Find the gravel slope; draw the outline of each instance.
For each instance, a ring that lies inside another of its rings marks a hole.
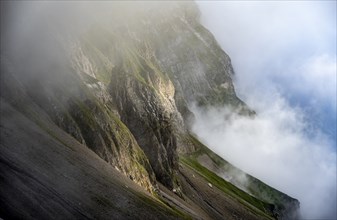
[[[14,109],[2,99],[1,101],[1,129],[0,162],[0,217],[4,219],[178,219],[182,218],[179,214],[152,197],[134,183],[117,171],[91,151],[54,125],[41,114],[41,120],[36,124]]]

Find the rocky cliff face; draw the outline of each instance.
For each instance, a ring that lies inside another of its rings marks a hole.
[[[39,115],[43,113],[45,117],[79,142],[90,149],[102,159],[133,181],[152,193],[158,193],[162,185],[166,188],[175,192],[181,197],[194,186],[190,181],[191,164],[182,171],[179,159],[200,150],[199,144],[190,136],[188,126],[194,118],[188,107],[194,104],[203,107],[229,105],[248,115],[255,114],[236,95],[231,77],[234,73],[229,57],[219,46],[212,35],[198,21],[199,12],[194,2],[166,3],[164,7],[151,2],[140,9],[131,8],[129,3],[115,3],[129,14],[119,14],[117,8],[108,22],[93,21],[76,33],[66,30],[59,36],[52,28],[45,32],[53,35],[47,47],[36,48],[35,33],[30,33],[31,38],[24,39],[22,45],[32,45],[27,48],[23,46],[7,46],[2,49],[1,78],[1,96],[3,100],[25,116],[45,129]],[[200,206],[206,206],[204,215],[216,218],[222,216],[214,213],[214,209],[200,199]],[[190,215],[197,216],[194,202]],[[181,211],[187,211],[185,205],[179,205]],[[260,215],[267,205],[256,211]],[[51,51],[58,51],[57,55],[50,56]],[[21,53],[17,54],[18,48],[24,48]],[[52,138],[54,133],[47,129]],[[206,194],[198,194],[201,199]],[[46,34],[38,33],[39,38]]]
[[[237,98],[231,78],[233,71],[229,58],[221,49],[211,34],[198,23],[198,11],[194,4],[183,3],[185,4],[169,4],[165,10],[151,14],[146,11],[138,14],[141,23],[132,21],[125,26],[113,28],[109,30],[105,26],[95,25],[82,36],[80,41],[73,44],[72,61],[74,67],[83,78],[93,78],[105,87],[98,87],[98,94],[105,94],[107,86],[109,90],[106,98],[103,102],[108,102],[115,107],[122,120],[132,132],[140,146],[148,157],[151,164],[159,181],[171,188],[174,188],[174,173],[177,169],[177,151],[183,153],[191,152],[195,149],[187,134],[189,120],[192,116],[188,107],[193,103],[203,106],[228,104],[251,112],[241,100]]]

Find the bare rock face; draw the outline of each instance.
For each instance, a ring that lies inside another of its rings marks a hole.
[[[149,63],[145,61],[139,60],[139,66],[133,68],[139,68],[137,72],[132,71],[132,66],[128,66],[125,62],[113,70],[113,79],[110,84],[110,92],[115,102],[121,116],[121,120],[126,124],[135,137],[138,143],[142,148],[149,159],[158,180],[169,188],[173,188],[175,184],[174,171],[178,169],[176,147],[177,149],[177,136],[175,127],[179,116],[178,112],[175,106],[174,97],[174,87],[170,80],[161,72]]]
[[[150,190],[157,180],[170,188],[174,188],[179,184],[175,176],[178,171],[178,153],[185,154],[196,150],[189,137],[188,126],[194,118],[188,107],[194,103],[203,106],[228,104],[248,109],[243,102],[236,97],[231,78],[233,71],[229,57],[224,53],[210,33],[198,23],[199,12],[195,4],[190,2],[182,3],[166,3],[165,7],[152,3],[138,9],[126,3],[118,6],[130,12],[124,17],[115,11],[112,22],[93,22],[76,34],[66,34],[50,39],[48,47],[36,49],[31,42],[27,42],[36,54],[19,64],[25,55],[9,57],[16,69],[16,80],[34,103],[43,109],[57,125],[94,151],[98,155],[132,179]],[[49,51],[58,51],[55,56],[49,57]],[[53,35],[55,30],[47,29],[47,34]]]
[[[108,11],[111,15],[103,19],[91,20],[74,33],[50,18],[61,15],[53,14],[39,18],[36,26],[22,37],[17,37],[18,44],[5,46],[1,52],[1,100],[8,105],[4,110],[20,116],[24,124],[28,124],[37,130],[36,124],[44,135],[52,144],[43,148],[51,161],[56,154],[57,142],[62,142],[62,148],[57,152],[68,160],[67,165],[74,163],[84,167],[96,160],[102,165],[104,161],[109,165],[107,169],[117,170],[147,191],[157,195],[171,207],[179,207],[180,212],[187,212],[196,218],[202,213],[203,218],[221,219],[224,215],[230,219],[237,219],[237,215],[231,216],[229,210],[239,210],[240,216],[255,219],[270,217],[270,213],[260,209],[255,213],[248,211],[251,207],[241,205],[258,200],[239,191],[243,198],[236,198],[237,189],[194,161],[189,161],[188,157],[201,150],[200,143],[189,134],[189,125],[194,119],[189,107],[194,104],[203,107],[230,105],[246,115],[255,114],[236,95],[232,80],[233,72],[230,59],[217,43],[212,34],[199,23],[199,12],[194,2],[149,2],[138,8],[136,2],[129,3],[113,2]],[[104,192],[99,192],[100,199],[85,204],[88,208],[104,206],[100,211],[115,210],[119,217],[133,220],[136,216],[130,212],[140,210],[134,206],[144,194],[134,196],[135,186],[125,189],[116,179],[115,170],[112,179],[106,179],[111,171],[97,172],[99,180],[98,187],[106,189],[111,183],[120,192],[115,194],[130,202],[132,210],[121,210],[121,204],[116,204],[112,198],[100,198]],[[187,217],[166,207],[162,207],[155,201],[146,199],[149,204],[139,206],[151,211],[153,207],[161,207],[161,212],[149,216],[154,219],[167,214],[167,218]],[[10,132],[11,117],[0,135],[7,140],[1,150],[9,156],[16,155],[21,148],[13,148],[13,152],[8,150],[14,139],[15,132]],[[17,162],[21,168],[26,162],[32,170],[37,159],[20,154]],[[81,151],[81,157],[72,154],[68,158],[65,153],[68,144],[63,141],[69,139],[75,151]],[[66,167],[61,171],[73,175],[77,173],[86,181],[94,176],[92,171],[88,178],[83,170],[68,171]],[[231,206],[227,209],[222,209],[222,204],[213,197],[221,193],[222,201],[231,201]],[[76,205],[74,209],[81,209],[80,213],[94,213],[98,219],[101,212],[83,209]],[[20,141],[27,141],[29,134],[35,133],[29,128],[19,130],[26,135]],[[48,168],[36,165],[43,173],[35,173],[34,178],[41,178]],[[56,186],[50,184],[48,178],[43,181],[43,187],[54,190]],[[85,155],[89,154],[88,147],[95,156],[83,162]],[[31,141],[36,147],[31,147],[32,151],[42,148],[37,142]],[[40,186],[27,186],[33,190],[35,196]],[[93,195],[87,188],[83,200]],[[14,179],[11,169],[3,175]],[[0,163],[11,163],[5,158],[0,156]],[[9,194],[4,193],[0,199],[9,200]],[[77,202],[76,192],[68,200]],[[42,194],[50,198],[49,190],[45,190]],[[59,162],[54,160],[51,167],[57,167]],[[48,213],[41,212],[41,217],[48,217]],[[126,197],[121,196],[124,189],[128,193]],[[6,182],[8,189],[16,191]],[[64,193],[63,189],[57,188],[57,192]],[[73,216],[71,211],[63,216]],[[44,40],[42,45],[37,43],[40,39]],[[199,181],[193,183],[196,174]],[[14,199],[13,205],[21,202]],[[30,195],[24,194],[25,198],[30,199]],[[229,188],[233,193],[227,195]],[[69,198],[60,195],[60,199]],[[24,187],[18,183],[17,188]],[[110,217],[106,214],[103,219]],[[11,136],[5,136],[9,132]]]
[[[79,142],[85,145],[110,164],[135,182],[152,192],[156,184],[155,176],[147,158],[130,131],[121,121],[109,103],[97,96],[95,92],[99,85],[84,83],[72,68],[63,68],[59,69],[66,74],[60,76],[60,72],[55,72],[45,73],[43,78],[35,78],[28,68],[22,73],[9,61],[2,64],[1,77],[1,97],[17,108],[22,113],[29,117],[34,121],[38,120],[39,116],[36,112],[37,108],[43,110],[55,124],[74,137]]]
[[[25,115],[19,112],[6,101],[1,99],[0,111],[2,116],[0,132],[1,137],[0,152],[0,185],[0,218],[7,219],[128,219],[185,219],[182,215],[176,212],[154,198],[141,187],[116,170],[90,150],[54,124],[41,108],[31,106],[35,113],[39,113],[39,119],[35,122],[30,115]]]

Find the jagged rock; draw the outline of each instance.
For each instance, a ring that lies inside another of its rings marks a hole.
[[[229,57],[220,47],[210,32],[199,23],[199,12],[194,2],[164,2],[159,5],[155,2],[148,2],[145,7],[131,7],[130,3],[119,3],[112,10],[112,21],[94,20],[79,32],[73,33],[47,16],[39,19],[40,24],[28,31],[28,36],[12,48],[6,46],[1,52],[1,100],[5,103],[6,127],[1,127],[1,137],[7,140],[1,150],[9,157],[19,155],[16,162],[20,168],[28,164],[27,170],[37,168],[54,176],[58,174],[55,170],[35,164],[39,162],[34,156],[22,154],[23,145],[10,151],[10,145],[14,143],[15,132],[11,131],[11,122],[18,122],[11,115],[21,117],[19,142],[30,142],[34,151],[42,148],[38,140],[27,141],[29,134],[38,134],[52,144],[43,146],[49,160],[62,154],[60,160],[51,161],[51,167],[55,167],[66,158],[66,165],[73,164],[80,166],[73,170],[62,169],[61,181],[63,185],[77,173],[85,180],[89,180],[82,168],[90,164],[104,164],[103,160],[109,164],[108,169],[117,170],[126,177],[159,197],[168,205],[163,208],[158,201],[145,199],[149,204],[139,206],[150,211],[154,207],[160,207],[159,211],[149,217],[168,215],[168,219],[176,217],[203,219],[235,219],[239,218],[254,219],[271,219],[274,214],[285,210],[298,211],[298,201],[286,196],[292,203],[286,207],[262,197],[260,192],[255,192],[254,197],[232,185],[214,174],[217,170],[209,169],[193,159],[193,155],[201,150],[200,143],[190,135],[189,126],[194,117],[189,107],[194,104],[203,107],[230,105],[246,115],[255,114],[236,95],[232,80],[234,72]],[[109,188],[109,184],[120,191],[116,194],[125,201],[130,200],[133,210],[140,211],[134,206],[144,194],[138,195],[139,189],[127,181],[127,185],[116,181],[117,173],[108,171],[97,172],[99,188]],[[91,201],[82,203],[97,217],[110,218],[104,211],[112,209],[120,217],[131,219],[136,218],[110,198],[100,197],[105,193],[99,192],[100,199],[89,200],[93,193],[85,188],[83,198]],[[42,186],[42,197],[52,198],[51,191],[64,194],[63,189],[57,188],[41,172],[33,172],[34,179],[43,178],[43,186],[35,184],[28,186],[17,182],[11,185],[6,182],[6,188],[14,192],[25,186],[35,194]],[[21,207],[20,198],[14,198],[4,212],[25,217],[38,207]],[[69,198],[70,203],[82,204],[72,190],[70,197],[59,195],[57,199]],[[3,177],[17,179],[14,166],[2,173]],[[59,217],[71,217],[79,214],[58,207],[62,212]],[[69,158],[65,153],[69,144],[71,149],[82,152]],[[43,45],[36,46],[35,39],[47,39]],[[30,198],[30,194],[24,194],[25,199],[39,203],[39,199]],[[38,215],[45,218],[50,215],[42,209]],[[9,200],[9,194],[3,193],[0,201]],[[23,211],[16,212],[13,207],[19,204]],[[88,152],[88,148],[98,156],[87,156]],[[103,214],[91,208],[101,206]],[[76,205],[72,205],[82,213],[89,214]],[[0,157],[0,162],[8,164],[8,159]],[[123,14],[119,11],[120,7],[130,13]],[[126,197],[121,196],[123,189],[128,193]],[[173,212],[169,207],[178,208],[179,212]],[[50,209],[52,204],[47,203],[44,208]],[[59,27],[61,34],[54,34]],[[275,190],[264,184],[267,190]],[[106,180],[109,173],[113,179]],[[25,130],[22,125],[29,125]],[[58,141],[63,146],[59,149]]]
[[[127,125],[135,137],[138,143],[142,148],[149,159],[158,180],[168,187],[173,188],[175,179],[173,170],[177,170],[177,151],[176,153],[177,144],[176,135],[174,129],[176,119],[178,114],[174,101],[174,88],[169,79],[156,69],[148,64],[144,61],[136,59],[128,62],[138,62],[140,66],[135,68],[139,68],[139,72],[134,72],[131,67],[124,63],[120,67],[113,71],[112,80],[110,84],[110,92],[115,102],[121,116],[121,120]]]

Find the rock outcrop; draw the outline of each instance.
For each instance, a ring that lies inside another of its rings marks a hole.
[[[34,139],[42,135],[46,140],[43,144],[48,143],[43,150],[50,161],[59,154],[62,158],[58,161],[52,161],[50,166],[53,176],[58,163],[64,159],[78,168],[72,170],[62,169],[68,176],[77,174],[87,182],[93,175],[92,171],[88,174],[82,170],[97,160],[100,166],[105,162],[144,189],[160,198],[167,206],[162,206],[158,200],[149,199],[144,193],[133,195],[141,190],[127,180],[127,189],[122,188],[115,171],[98,171],[99,187],[108,188],[106,184],[112,184],[116,190],[126,190],[128,195],[123,199],[132,201],[130,207],[139,212],[134,206],[143,197],[148,202],[140,207],[150,210],[158,205],[160,211],[148,216],[161,218],[166,213],[168,219],[176,217],[185,218],[219,218],[223,215],[234,220],[236,215],[251,219],[266,219],[276,217],[272,209],[274,201],[264,199],[257,193],[253,197],[233,186],[190,158],[196,152],[200,151],[200,143],[190,135],[189,126],[193,121],[193,115],[190,110],[191,105],[197,105],[203,108],[230,105],[244,115],[256,114],[236,96],[232,80],[233,70],[230,59],[217,43],[212,34],[199,23],[199,12],[194,2],[163,2],[164,6],[153,2],[137,7],[139,3],[117,2],[107,6],[113,6],[106,17],[104,13],[97,19],[88,20],[74,31],[57,19],[61,15],[44,13],[32,22],[32,30],[26,28],[22,38],[9,28],[4,28],[4,38],[0,44],[9,43],[1,49],[1,101],[6,104],[1,113],[5,117],[9,117],[10,113],[22,118],[19,132],[25,135],[17,137],[21,141],[28,141],[30,133]],[[17,151],[24,149],[24,144],[10,151],[10,145],[15,144],[10,120],[19,123],[12,116],[1,123],[1,138],[5,138],[0,150],[13,159],[0,158],[6,166],[14,162],[19,164],[0,174],[2,178],[21,178],[20,174],[11,173],[27,164],[29,169],[39,168],[42,172],[32,172],[35,179],[41,178],[48,168],[34,164],[41,162],[31,155],[14,157]],[[101,191],[97,195],[88,189],[84,189],[84,200],[89,196],[95,197],[92,207],[89,202],[85,204],[89,211],[85,211],[77,205],[71,205],[72,211],[60,207],[63,216],[73,218],[92,211],[93,218],[102,216],[93,207],[106,206],[100,210],[117,209],[116,216],[124,214],[123,218],[135,218],[135,216],[114,203],[112,198],[102,198]],[[19,183],[12,187],[6,182],[9,191],[22,187],[31,188],[35,197],[39,187],[44,187],[43,196],[51,198],[50,189],[57,194],[60,201],[79,202],[75,195],[63,196],[64,191],[49,183],[47,177],[39,184],[26,185]],[[31,207],[17,213],[12,208],[21,203],[18,198],[11,201],[11,206],[1,210],[0,217],[6,216],[27,216],[36,209]],[[221,209],[221,205],[212,197],[221,192],[221,201],[229,202],[227,209]],[[81,155],[65,156],[68,144]],[[51,203],[42,209],[38,217],[47,218]],[[39,141],[31,141],[31,151],[40,150]],[[87,156],[88,150],[79,148],[88,148],[98,156]],[[1,201],[9,199],[8,194],[2,192]],[[24,194],[25,201],[29,201],[29,194]],[[297,200],[285,197],[294,202],[296,210]],[[60,177],[63,185],[67,178]],[[105,180],[111,172],[113,178]],[[168,206],[178,209],[175,213]],[[192,182],[196,174],[198,181]],[[34,200],[34,204],[38,204],[39,200]],[[237,210],[230,214],[228,210]],[[60,141],[62,148],[57,147]],[[75,210],[80,210],[75,216]],[[40,44],[42,38],[45,42]]]

